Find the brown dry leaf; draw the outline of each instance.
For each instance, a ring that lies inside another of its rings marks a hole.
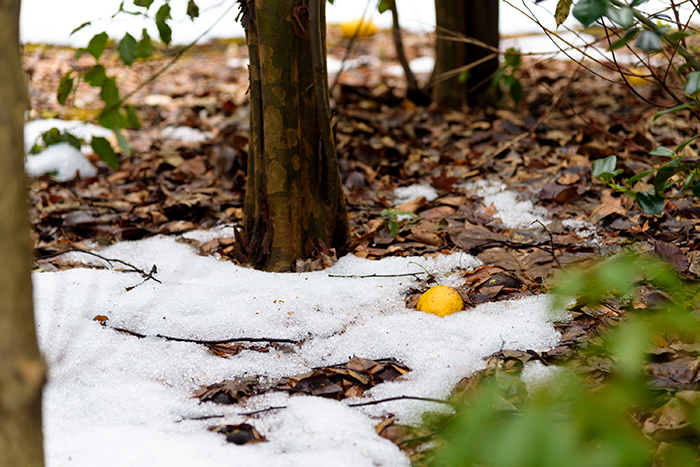
[[[588,220],[591,223],[595,225],[602,219],[607,216],[615,213],[626,217],[627,211],[622,205],[622,199],[619,197],[616,198],[606,194],[601,199],[599,205],[594,208],[591,213]]]
[[[244,424],[232,425],[222,425],[210,427],[209,430],[226,435],[226,441],[239,445],[256,443],[266,441],[266,437],[262,436],[252,425],[245,423]]]
[[[686,401],[678,397],[673,397],[665,404],[654,411],[653,414],[644,421],[642,431],[648,436],[650,436],[659,441],[665,441],[677,439],[694,435],[696,433],[693,421],[693,407]]]
[[[215,402],[221,404],[236,404],[250,396],[259,393],[259,383],[257,377],[244,377],[244,378],[233,380],[227,380],[196,390],[193,396],[197,398],[202,402],[209,401]]]
[[[428,202],[424,196],[420,196],[415,199],[399,205],[395,207],[396,210],[409,212],[414,213],[425,206]]]
[[[678,389],[690,389],[692,390],[700,388],[700,376],[698,372],[700,369],[700,360],[694,357],[681,357],[667,362],[655,362],[649,363],[646,367],[647,372],[652,376],[651,385],[659,388]]]
[[[519,273],[522,269],[521,265],[514,255],[508,249],[500,247],[488,249],[478,254],[477,258],[487,265],[496,265],[505,269]]]
[[[346,364],[320,368],[309,373],[290,378],[275,388],[295,393],[299,392],[338,400],[350,397],[359,397],[368,389],[380,383],[396,379],[409,371],[407,367],[392,359],[374,361],[353,356],[351,360]]]
[[[672,244],[657,240],[655,243],[654,250],[657,255],[663,260],[672,266],[673,268],[682,273],[687,272],[690,266],[688,260],[681,249],[677,246]]]

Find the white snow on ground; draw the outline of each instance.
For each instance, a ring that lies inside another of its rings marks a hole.
[[[179,127],[167,126],[161,132],[164,137],[169,139],[178,140],[185,142],[197,143],[198,142],[204,142],[212,138],[212,133],[204,131],[194,128],[181,126]]]
[[[68,143],[62,143],[51,146],[39,154],[27,156],[25,167],[26,173],[31,177],[36,177],[51,173],[55,175],[56,180],[60,182],[64,182],[75,179],[77,173],[83,178],[89,178],[97,175],[97,171],[81,152]]]
[[[128,291],[143,280],[138,274],[110,270],[76,269],[56,273],[36,272],[33,276],[39,342],[51,370],[44,401],[47,466],[121,467],[126,465],[173,466],[210,465],[245,465],[290,466],[333,464],[339,466],[409,466],[409,462],[399,448],[375,434],[376,416],[394,413],[402,423],[418,423],[421,412],[447,409],[439,404],[405,400],[357,408],[348,407],[347,402],[274,393],[252,397],[244,407],[199,403],[191,395],[200,386],[242,376],[258,375],[271,378],[298,375],[319,366],[347,362],[352,355],[372,359],[393,357],[413,369],[400,379],[374,387],[363,400],[404,395],[446,398],[456,382],[484,366],[483,358],[503,348],[544,350],[556,344],[560,335],[554,330],[547,296],[536,296],[515,301],[489,303],[442,318],[404,307],[406,289],[422,285],[413,277],[338,278],[330,275],[402,274],[430,270],[441,284],[458,280],[461,269],[475,267],[480,263],[469,255],[455,254],[434,259],[393,257],[374,262],[347,255],[327,271],[283,275],[260,272],[196,254],[193,247],[162,236],[135,242],[122,242],[99,251],[101,255],[126,261],[148,271],[155,263],[160,284],[150,280]],[[151,336],[156,334],[203,339],[242,337],[289,338],[303,343],[264,353],[245,351],[229,359],[212,356],[202,346],[150,337],[142,339],[107,329],[92,319],[97,315],[109,316],[108,326],[125,328]],[[226,443],[223,436],[206,430],[209,425],[251,423],[269,441],[244,447]],[[238,414],[272,406],[288,407],[249,417]],[[103,264],[99,259],[73,252],[70,259]],[[205,415],[225,415],[212,420],[190,420]]]
[[[61,143],[49,147],[39,154],[27,156],[25,166],[27,174],[32,177],[53,173],[58,181],[63,182],[74,179],[77,172],[83,178],[93,177],[97,174],[96,170],[83,154],[93,151],[88,145],[83,145],[83,153],[68,143]],[[29,152],[35,143],[39,142],[41,134],[55,127],[62,132],[67,131],[89,144],[93,136],[109,137],[113,134],[110,130],[90,124],[74,121],[65,121],[57,119],[44,119],[28,122],[25,126],[24,131],[25,151]]]
[[[413,185],[397,188],[393,191],[396,198],[394,201],[394,205],[399,205],[416,199],[422,196],[425,197],[428,202],[435,200],[438,196],[437,191],[432,186],[425,184],[419,184],[417,185]]]
[[[480,180],[475,182],[468,182],[461,185],[464,190],[473,192],[483,199],[483,203],[486,207],[493,205],[497,212],[493,215],[501,220],[504,226],[511,228],[526,228],[531,227],[534,222],[539,221],[546,225],[552,221],[548,219],[546,209],[540,206],[535,206],[530,200],[519,200],[518,193],[511,190],[506,190],[506,184],[484,180]]]

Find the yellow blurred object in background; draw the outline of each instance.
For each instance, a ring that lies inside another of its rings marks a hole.
[[[341,23],[340,26],[343,38],[351,38],[355,36],[358,27],[361,27],[356,37],[367,37],[372,36],[377,33],[378,29],[376,25],[369,19],[354,19],[356,20],[351,20]]]
[[[431,288],[420,297],[417,303],[417,310],[438,315],[442,317],[460,311],[464,308],[464,304],[460,295],[454,288],[443,285],[438,285]]]
[[[650,84],[650,81],[646,78],[640,75],[648,76],[649,74],[648,70],[644,68],[639,67],[635,67],[628,70],[626,77],[629,84],[633,86],[645,86]]]

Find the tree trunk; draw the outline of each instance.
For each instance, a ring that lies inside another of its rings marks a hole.
[[[330,122],[325,46],[325,2],[321,0],[298,0],[260,1],[240,0],[250,59],[250,135],[245,212],[245,231],[239,238],[239,250],[247,261],[264,270],[285,271],[292,270],[296,260],[309,258],[314,251],[342,247],[347,243],[349,235],[347,214]],[[314,46],[318,49],[315,60],[312,53]]]
[[[495,52],[479,45],[459,41],[460,37],[472,38],[497,49],[499,45],[498,16],[499,12],[499,0],[435,0],[437,29],[436,52],[436,62],[431,82],[434,101],[442,106],[450,108],[460,108],[464,105],[479,105],[494,104],[498,97],[497,89],[492,87],[490,79],[498,68],[498,56],[484,60],[489,55]],[[483,61],[465,72],[445,79],[444,74],[476,62]]]
[[[43,465],[41,410],[41,393],[45,375],[45,368],[37,346],[32,305],[31,272],[31,247],[27,214],[26,176],[24,170],[24,151],[23,132],[26,95],[19,54],[19,22],[20,0],[0,0],[0,95],[4,101],[0,105],[0,465],[18,467]]]

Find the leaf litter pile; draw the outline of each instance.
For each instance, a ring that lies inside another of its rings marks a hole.
[[[554,270],[587,263],[630,246],[666,261],[684,280],[695,281],[700,273],[700,206],[694,198],[670,196],[662,216],[647,215],[628,197],[620,196],[591,177],[590,162],[615,154],[628,177],[666,161],[648,153],[659,145],[675,146],[698,133],[700,125],[680,112],[651,121],[658,109],[637,98],[612,70],[588,62],[595,75],[570,62],[527,58],[519,76],[526,90],[524,101],[517,107],[462,112],[418,106],[404,98],[403,78],[387,72],[395,62],[389,33],[359,40],[353,53],[383,58],[344,72],[332,93],[336,118],[336,140],[354,240],[346,251],[319,250],[313,259],[297,263],[297,272],[323,270],[348,252],[360,258],[379,259],[396,256],[431,256],[461,252],[475,256],[482,264],[464,271],[456,287],[468,306],[541,294]],[[60,184],[46,176],[32,180],[30,198],[36,263],[44,272],[96,266],[78,254],[60,255],[69,249],[87,250],[125,240],[140,240],[160,234],[177,236],[206,256],[236,262],[233,230],[242,219],[248,135],[247,70],[240,66],[246,49],[232,40],[203,45],[184,55],[164,77],[149,84],[129,100],[136,108],[143,128],[127,132],[134,154],[120,157],[119,169],[112,170],[95,155],[88,156],[99,175]],[[519,374],[528,362],[573,364],[594,385],[606,383],[613,362],[578,350],[594,345],[600,333],[618,324],[630,310],[652,309],[664,297],[656,290],[642,290],[634,303],[609,302],[599,306],[577,304],[568,321],[557,325],[561,338],[557,346],[545,352],[500,350],[485,360],[486,369],[462,380],[453,390],[456,397],[479,385],[483,379],[500,374]],[[411,368],[393,359],[349,357],[347,363],[315,368],[313,372],[278,378],[252,376],[210,384],[193,393],[202,403],[241,404],[254,395],[275,391],[336,399],[360,397],[369,389],[411,373]],[[85,85],[75,95],[74,106],[59,107],[54,94],[60,77],[67,69],[91,66],[85,57],[76,61],[72,50],[47,46],[26,46],[23,64],[30,84],[31,118],[92,119],[99,112],[99,96]],[[684,390],[685,404],[695,404],[700,387],[699,348],[679,340],[655,342],[647,372],[653,386],[671,391]],[[657,441],[699,436],[669,404],[639,416],[644,432]],[[377,423],[377,431],[397,444],[416,460],[421,459],[427,428],[394,424],[392,415]],[[288,343],[205,343],[212,354],[231,359],[243,351],[288,353]],[[247,423],[211,426],[236,445],[266,440],[253,426]],[[127,91],[156,71],[158,62],[136,64],[132,70],[122,70],[114,59],[108,61]],[[408,35],[406,44],[408,59],[432,54],[430,38]],[[644,83],[635,91],[660,106],[675,105],[661,90]],[[430,276],[404,295],[409,308],[431,284]],[[332,31],[329,54],[341,60],[346,44]],[[214,229],[221,234],[198,239],[181,235],[200,229]],[[527,397],[522,388],[513,390],[512,404]]]

